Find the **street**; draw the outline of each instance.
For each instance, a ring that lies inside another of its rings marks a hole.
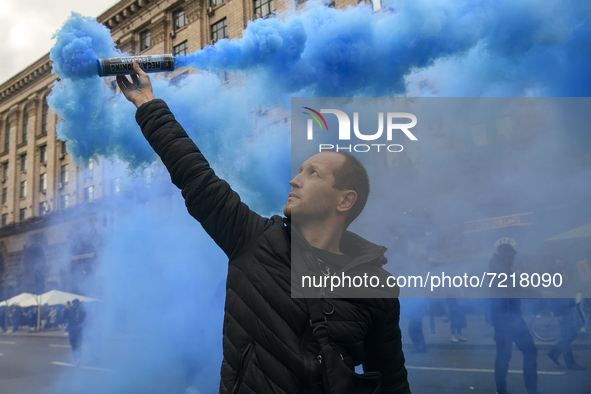
[[[106,364],[116,365],[122,358],[118,352],[119,344],[114,340],[109,348],[110,360],[101,364],[89,360],[89,352],[83,348],[82,361],[78,367],[72,366],[71,351],[67,337],[40,337],[32,336],[0,336],[0,394],[63,394],[114,393],[119,392],[129,394],[152,393],[162,393],[181,394],[185,392],[184,381],[181,371],[177,374],[167,372],[160,376],[152,376],[156,383],[150,381],[139,371],[132,373],[133,367],[125,368],[110,368]],[[146,384],[151,388],[146,390]]]
[[[87,361],[76,367],[71,366],[70,350],[67,337],[0,336],[0,393],[6,394],[76,394],[92,392],[101,393],[145,393],[145,384],[135,379],[143,379],[141,373],[129,374],[129,370],[121,374],[106,361],[100,365]],[[409,380],[413,394],[426,394],[495,393],[493,378],[495,351],[490,346],[452,345],[431,345],[427,353],[412,353],[409,346],[405,345],[406,364],[409,374]],[[587,372],[572,371],[554,365],[546,355],[544,350],[540,350],[538,356],[539,386],[542,393],[587,394],[591,392],[591,375]],[[166,373],[157,378],[159,384],[150,383],[150,388],[159,393],[184,393],[184,379],[179,365],[177,374]],[[514,348],[508,379],[510,393],[525,393],[521,371],[522,354]],[[587,350],[576,350],[575,356],[581,365],[591,366],[591,352]]]
[[[485,394],[495,394],[495,388],[493,376],[494,370],[495,350],[491,348],[471,348],[467,346],[454,350],[447,346],[430,348],[427,353],[415,354],[405,350],[406,365],[413,394],[457,394],[464,393]],[[538,352],[538,382],[540,391],[544,394],[587,394],[591,393],[591,375],[586,371],[572,371],[562,367],[555,366],[541,348]],[[526,393],[522,372],[522,354],[514,346],[508,379],[508,389],[511,394]],[[575,351],[575,356],[580,363],[586,366],[591,366],[591,352],[587,350]]]
[[[73,367],[66,367],[58,363],[69,363],[70,349],[67,338],[19,337],[0,337],[0,391],[7,394],[18,393],[42,393],[55,382],[57,377],[61,375],[66,376],[73,373],[81,373],[91,375],[90,370],[73,371]]]

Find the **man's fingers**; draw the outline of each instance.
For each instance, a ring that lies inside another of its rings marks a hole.
[[[127,78],[121,75],[119,75],[116,77],[117,83],[121,91],[123,91],[127,90],[127,86],[126,86],[125,82],[127,79]]]
[[[147,75],[141,68],[139,65],[139,60],[135,59],[133,65],[133,69],[137,74],[140,78]]]
[[[131,74],[132,84],[132,85],[137,86],[138,80],[138,75],[136,74]]]

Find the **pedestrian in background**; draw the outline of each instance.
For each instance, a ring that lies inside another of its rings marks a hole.
[[[425,353],[427,350],[425,338],[423,331],[423,320],[427,306],[427,299],[417,299],[409,298],[401,300],[401,313],[409,317],[408,333],[413,345],[413,353]]]
[[[63,312],[62,319],[62,321],[65,327],[64,333],[66,334],[68,333],[69,313],[71,308],[71,304],[70,301],[67,301],[66,306]]]
[[[2,330],[3,333],[6,329],[6,307],[0,307],[0,327]]]
[[[13,332],[17,332],[22,324],[23,314],[23,313],[20,307],[14,305],[11,317],[13,328]]]
[[[52,307],[51,310],[48,315],[48,326],[51,327],[55,327],[56,325],[57,311],[55,307]]]
[[[68,330],[69,340],[72,350],[74,360],[72,365],[77,366],[80,361],[80,347],[83,335],[83,324],[86,314],[79,300],[80,299],[74,299],[68,314]]]
[[[466,317],[465,314],[465,310],[461,303],[459,299],[455,298],[446,299],[448,306],[448,315],[450,323],[451,333],[451,342],[454,343],[462,342],[466,342],[468,340],[462,334],[462,329],[467,327]]]
[[[553,313],[559,320],[560,333],[559,340],[548,354],[549,358],[556,364],[560,366],[559,357],[562,353],[567,368],[574,370],[585,370],[585,367],[578,364],[575,360],[571,346],[572,342],[576,339],[577,335],[575,320],[575,300],[571,298],[560,298],[549,300]]]
[[[496,349],[495,372],[494,376],[498,394],[507,394],[507,376],[509,368],[509,364],[512,354],[513,342],[523,354],[523,373],[525,385],[528,394],[539,394],[537,383],[537,350],[531,334],[522,315],[521,298],[501,298],[508,295],[504,292],[507,288],[499,287],[498,275],[491,289],[491,300],[491,322],[494,328],[494,339],[496,343]],[[517,252],[510,244],[502,244],[497,247],[497,251],[489,263],[490,272],[510,276],[513,272],[513,264]]]

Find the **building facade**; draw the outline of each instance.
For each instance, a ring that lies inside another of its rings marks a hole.
[[[78,292],[92,295],[99,289],[87,282],[98,282],[93,276],[93,264],[101,248],[102,236],[113,222],[115,213],[104,209],[110,197],[121,192],[121,178],[114,177],[113,165],[106,163],[74,163],[67,151],[67,142],[57,139],[56,126],[59,120],[47,105],[47,98],[57,77],[51,73],[51,63],[47,54],[0,86],[0,159],[2,199],[0,206],[0,301],[24,292],[39,293],[54,289]],[[191,53],[224,38],[238,38],[250,19],[273,17],[273,11],[285,8],[285,4],[275,0],[122,0],[98,17],[98,21],[108,27],[119,49],[131,55],[171,53],[175,55]],[[357,4],[357,0],[341,0],[331,5],[340,7]],[[180,69],[171,74],[171,78],[180,78],[188,71]]]

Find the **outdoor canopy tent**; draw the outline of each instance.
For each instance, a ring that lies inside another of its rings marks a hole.
[[[51,306],[56,305],[65,305],[68,301],[72,302],[76,298],[83,302],[94,302],[100,300],[69,293],[56,290],[52,290],[38,296],[28,293],[23,293],[0,303],[0,306],[5,305],[9,306],[16,305],[22,307],[38,306],[47,304]]]
[[[41,295],[39,304],[35,296],[34,299],[25,301],[19,305],[23,307],[49,304],[49,306],[58,305],[65,305],[68,301],[71,302],[75,299],[78,299],[83,302],[94,302],[100,300],[60,291],[56,290],[51,290]]]
[[[21,304],[26,303],[31,303],[29,306],[37,305],[37,296],[34,295],[30,293],[22,293],[9,299],[4,301],[0,302],[0,306],[13,306],[11,305],[24,306]]]

